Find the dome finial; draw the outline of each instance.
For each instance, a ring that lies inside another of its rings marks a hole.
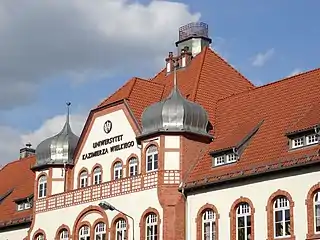
[[[69,123],[70,113],[70,108],[71,102],[68,102],[66,103],[67,107],[67,117],[66,115],[67,119],[66,117],[66,122]]]

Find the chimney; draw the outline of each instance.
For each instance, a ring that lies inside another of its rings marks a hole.
[[[169,52],[168,58],[166,58],[166,72],[169,73],[173,70],[174,59],[173,58],[173,52]]]
[[[24,148],[21,148],[20,151],[20,159],[22,159],[28,157],[32,155],[35,155],[35,149],[31,148],[32,147],[31,143],[27,143]]]
[[[181,66],[182,68],[187,66],[190,62],[192,58],[192,54],[189,50],[189,48],[190,47],[186,46],[182,49],[181,54]]]

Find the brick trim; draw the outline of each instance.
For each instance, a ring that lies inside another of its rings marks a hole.
[[[90,236],[93,231],[90,223],[86,221],[82,221],[85,217],[92,213],[97,213],[101,215],[101,218],[97,219],[100,221],[106,222],[105,223],[108,230],[109,223],[108,225],[108,218],[105,212],[100,207],[91,205],[91,206],[88,207],[82,210],[77,217],[74,223],[73,229],[72,231],[72,235],[74,239],[78,239],[79,235],[79,229],[84,225],[88,225],[90,228]]]
[[[101,164],[96,163],[92,168],[91,175],[91,179],[90,181],[91,185],[94,185],[94,170],[98,168],[100,168],[101,172],[101,184],[103,181],[103,169],[101,165]]]
[[[158,228],[158,239],[162,239],[160,237],[160,227],[161,221],[160,216],[158,211],[154,208],[149,207],[149,208],[144,211],[141,217],[139,225],[140,229],[140,238],[141,240],[145,240],[146,238],[145,234],[146,232],[146,219],[149,214],[156,214],[158,222],[157,224]]]
[[[57,229],[55,236],[55,240],[60,240],[60,234],[62,230],[67,230],[69,235],[70,240],[72,237],[70,229],[67,225],[63,224]]]
[[[236,225],[237,217],[236,219],[237,214],[236,212],[238,207],[241,203],[245,203],[249,204],[251,211],[251,240],[254,240],[254,217],[255,209],[252,202],[249,198],[243,197],[242,196],[236,200],[232,205],[229,213],[230,219],[230,240],[236,240],[237,238],[237,227],[236,229],[237,223]]]
[[[289,201],[290,207],[290,224],[291,236],[289,237],[281,238],[281,240],[294,240],[296,239],[294,233],[294,216],[293,212],[294,208],[294,202],[291,196],[288,192],[279,189],[270,196],[268,200],[266,208],[267,214],[267,222],[268,236],[268,240],[274,240],[274,215],[273,213],[274,209],[273,207],[275,199],[281,196],[285,196]]]
[[[89,181],[90,174],[87,168],[86,167],[82,167],[78,172],[77,179],[77,188],[81,188],[80,181],[80,176],[82,172],[86,171],[87,175],[87,176],[88,180],[87,178],[88,186],[90,182]]]
[[[126,239],[130,239],[129,227],[129,223],[128,219],[124,214],[120,213],[118,213],[113,219],[110,226],[110,240],[116,240],[116,225],[117,221],[121,220],[119,219],[124,219],[126,223],[126,235],[127,233]]]
[[[196,231],[197,235],[196,239],[198,240],[202,240],[202,234],[203,236],[202,227],[202,216],[206,210],[213,210],[213,211],[216,216],[216,224],[215,228],[216,236],[216,240],[220,239],[219,238],[219,220],[220,216],[217,209],[214,205],[207,203],[201,207],[198,211],[196,219]]]
[[[111,179],[109,180],[113,181],[115,180],[114,177],[114,168],[116,163],[120,162],[122,165],[122,171],[121,169],[122,173],[122,176],[123,178],[124,168],[125,167],[123,162],[122,159],[118,158],[116,158],[112,163],[111,165],[110,172]]]
[[[32,240],[36,240],[38,236],[38,235],[42,234],[44,236],[44,240],[47,240],[46,234],[45,234],[44,230],[43,230],[39,228],[36,232],[35,230],[35,233],[33,235]]]
[[[312,186],[308,192],[307,197],[305,201],[307,210],[307,222],[308,228],[307,226],[308,233],[307,231],[306,238],[309,239],[313,239],[320,238],[320,234],[316,234],[315,231],[314,220],[315,222],[314,215],[315,215],[314,208],[314,197],[316,192],[319,191],[320,191],[320,182]]]

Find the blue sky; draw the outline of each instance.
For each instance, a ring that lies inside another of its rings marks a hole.
[[[209,29],[213,42],[213,47],[245,76],[254,83],[260,85],[286,77],[293,73],[309,70],[320,66],[320,50],[319,46],[320,38],[320,30],[318,26],[320,19],[319,11],[320,7],[320,2],[315,0],[306,1],[272,0],[267,1],[259,0],[254,1],[250,0],[190,0],[188,1],[170,1],[186,4],[191,15],[201,14],[200,20],[209,24]],[[76,58],[89,59],[74,67],[71,75],[64,66],[71,64],[66,56],[52,63],[50,71],[44,71],[45,74],[32,75],[38,79],[36,83],[26,85],[23,91],[33,92],[23,101],[13,104],[21,92],[9,94],[4,100],[0,97],[1,101],[8,101],[8,105],[2,104],[0,111],[0,126],[12,129],[19,134],[30,134],[38,129],[49,119],[65,113],[65,101],[72,101],[72,113],[87,114],[89,110],[117,89],[126,81],[133,76],[151,77],[164,65],[164,59],[169,51],[174,50],[174,44],[173,37],[177,38],[178,30],[175,25],[176,36],[172,35],[172,28],[167,23],[161,25],[161,32],[166,34],[166,28],[170,29],[168,37],[160,40],[155,32],[154,45],[150,39],[146,50],[133,51],[131,46],[130,54],[138,57],[127,58],[126,54],[120,59],[127,59],[123,65],[119,59],[116,66],[112,67],[110,71],[104,72],[103,69],[108,67],[111,63],[98,61],[94,58],[103,58],[111,52],[110,56],[123,48],[120,42],[104,52],[97,51],[72,52],[67,54],[74,54]],[[47,37],[42,35],[41,20],[38,28],[31,28],[27,39],[36,35],[37,46],[42,44],[41,39]],[[175,22],[174,10],[163,9],[160,18],[169,18],[165,11],[169,12]],[[50,50],[50,45],[45,45],[47,52],[40,58],[50,58],[55,49]],[[89,44],[91,35],[73,37],[72,39],[75,43],[80,39],[85,38]],[[14,29],[24,28],[28,30],[28,26],[23,25],[25,21],[21,21],[14,25]],[[7,84],[3,90],[4,93],[12,90],[17,85]],[[160,43],[164,46],[157,52],[148,53],[149,49],[158,48]],[[148,33],[140,20],[140,27],[145,33],[144,37],[148,39]],[[29,48],[28,44],[17,43],[20,48]],[[5,60],[7,56],[0,53],[0,62]],[[177,27],[183,19],[190,19],[182,14]],[[151,2],[144,0],[139,2],[147,6]],[[42,65],[40,60],[39,71],[48,67]],[[63,36],[69,35],[68,31],[60,31]],[[148,56],[156,58],[156,61],[148,61]],[[19,70],[20,64],[9,66]],[[24,36],[21,32],[17,31],[14,36]],[[59,41],[59,36],[54,35],[55,41]],[[4,142],[6,137],[2,135],[0,139]],[[129,37],[121,41],[132,41]],[[46,18],[38,12],[39,18]],[[6,34],[11,31],[9,24]],[[128,1],[124,4],[131,4],[133,1]],[[0,19],[0,37],[1,35],[1,17]],[[84,46],[90,50],[90,44]],[[81,68],[85,69],[86,73],[81,72]],[[29,16],[30,22],[36,21],[36,17],[31,21]],[[140,65],[137,59],[142,59]],[[52,27],[59,28],[58,24]],[[34,58],[27,60],[32,62]],[[159,59],[163,58],[163,64]],[[28,69],[22,73],[28,73]],[[76,27],[81,28],[80,24]],[[118,31],[122,31],[121,27]]]

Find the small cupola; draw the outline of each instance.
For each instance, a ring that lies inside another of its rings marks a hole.
[[[55,165],[69,164],[73,164],[73,155],[79,139],[79,137],[72,132],[69,120],[70,111],[70,107],[71,103],[67,103],[67,116],[66,121],[62,130],[58,134],[43,141],[38,145],[35,152],[36,156],[36,165],[33,167],[38,167],[50,165],[50,166]]]
[[[174,70],[174,86],[169,96],[165,99],[150,106],[145,109],[142,115],[142,133],[140,137],[157,133],[164,132],[186,132],[204,136],[211,137],[207,131],[208,121],[208,117],[207,113],[204,108],[200,105],[196,103],[190,101],[183,97],[178,88],[177,84],[176,73],[176,69],[177,67],[175,63]]]

